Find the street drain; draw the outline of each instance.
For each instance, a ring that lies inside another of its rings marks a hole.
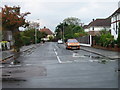
[[[27,81],[24,79],[12,78],[2,78],[2,81]]]

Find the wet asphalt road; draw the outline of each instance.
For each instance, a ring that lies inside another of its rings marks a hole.
[[[45,43],[45,44],[37,46],[37,48],[22,54],[18,60],[22,63],[15,65],[4,64],[2,70],[3,79],[3,83],[2,84],[3,88],[117,88],[118,86],[118,72],[116,72],[118,66],[117,61],[113,60],[110,60],[97,55],[83,50],[66,50],[64,45],[51,42],[50,42]],[[102,63],[101,60],[104,61],[108,61],[104,63]]]

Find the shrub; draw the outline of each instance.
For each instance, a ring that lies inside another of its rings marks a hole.
[[[114,41],[114,40],[113,36],[109,33],[105,33],[107,34],[102,34],[100,37],[100,42],[103,47],[106,47]]]
[[[99,44],[100,42],[100,36],[95,36],[94,39],[96,44]]]
[[[31,41],[30,43],[30,37],[24,36],[22,36],[21,39],[22,39],[23,45],[30,45]]]
[[[116,43],[117,45],[117,40],[113,40],[111,43],[111,44],[113,48]]]

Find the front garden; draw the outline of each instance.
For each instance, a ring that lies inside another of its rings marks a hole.
[[[115,40],[113,36],[112,37],[111,33],[105,30],[102,30],[100,33],[100,35],[96,36],[93,37],[93,47],[98,48],[110,50],[116,51],[120,51],[120,29],[119,27],[118,36],[117,40]]]

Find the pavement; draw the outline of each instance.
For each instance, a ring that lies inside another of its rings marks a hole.
[[[15,54],[18,54],[14,52],[14,53],[12,49],[11,50],[6,50],[6,51],[0,51],[0,55],[1,57],[0,57],[0,60],[4,60],[4,59],[14,56]],[[30,48],[35,48],[36,46],[35,44],[29,45],[29,46],[23,46],[20,48],[20,52],[24,52],[30,49]],[[37,44],[38,45],[38,44]]]
[[[81,50],[82,49],[86,51],[94,53],[108,58],[111,59],[120,59],[120,52],[118,52],[107,50],[99,49],[91,47],[81,46]]]

